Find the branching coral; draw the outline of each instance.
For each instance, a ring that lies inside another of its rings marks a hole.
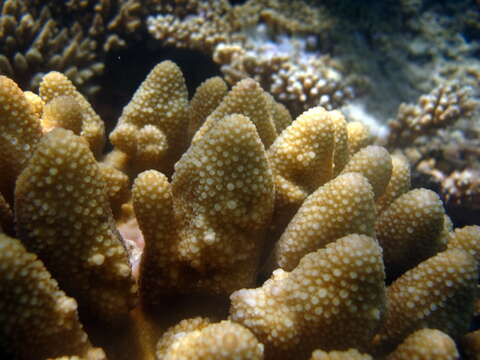
[[[4,232],[18,237],[28,250],[36,253],[63,290],[78,302],[80,317],[94,343],[102,346],[111,359],[138,358],[153,359],[156,342],[160,357],[172,358],[217,356],[254,358],[307,359],[312,356],[341,356],[332,351],[379,353],[386,355],[410,335],[425,326],[442,330],[456,340],[465,333],[471,320],[479,266],[468,252],[477,257],[477,228],[454,231],[436,195],[424,189],[409,191],[410,175],[407,160],[372,144],[366,127],[348,125],[341,112],[315,107],[292,121],[290,114],[252,79],[244,79],[229,91],[220,78],[208,79],[189,102],[182,73],[176,65],[167,61],[156,66],[127,107],[111,137],[117,147],[102,159],[101,148],[83,127],[101,122],[88,103],[60,73],[47,74],[38,95],[22,93],[12,81],[5,78],[0,123],[5,128],[0,143],[6,170],[1,179],[10,185],[10,197],[15,183],[14,207],[6,206],[6,215],[1,219]],[[81,352],[60,351],[47,357],[87,356]],[[125,319],[114,331],[106,331],[105,321]],[[215,320],[188,320],[166,331],[183,319],[208,316]],[[399,278],[386,288],[385,273]],[[135,291],[138,283],[141,302],[135,307]],[[10,276],[0,266],[0,279]],[[11,227],[11,212],[16,220],[16,230]],[[423,351],[420,343],[413,351]],[[7,329],[0,320],[0,331]]]
[[[28,249],[38,254],[49,270],[67,293],[77,299],[81,308],[103,319],[110,320],[126,314],[133,305],[135,289],[125,249],[116,229],[103,180],[98,166],[85,140],[64,129],[56,129],[44,136],[25,168],[17,179],[15,193],[15,213],[18,233]]]
[[[413,176],[414,184],[418,186],[425,186],[435,190],[440,194],[449,211],[458,219],[457,213],[462,212],[463,223],[472,223],[476,213],[480,207],[480,187],[476,178],[479,169],[477,161],[478,157],[479,129],[473,117],[477,108],[478,103],[472,95],[472,87],[461,86],[459,82],[441,84],[429,94],[420,97],[417,105],[407,104],[402,104],[399,109],[397,119],[390,122],[390,131],[387,141],[388,147],[401,149],[413,165]]]
[[[245,78],[252,78],[257,81],[279,101],[286,105],[295,116],[313,106],[322,105],[330,110],[339,106],[355,96],[353,88],[358,84],[358,79],[344,75],[340,64],[329,57],[307,49],[309,42],[289,35],[291,33],[321,34],[324,30],[331,27],[332,21],[320,7],[314,7],[302,1],[251,0],[242,5],[230,6],[226,0],[208,1],[197,0],[174,5],[168,4],[158,7],[160,14],[148,17],[147,21],[149,32],[164,44],[203,51],[212,56],[213,60],[220,65],[227,81],[232,85]],[[313,36],[310,43],[315,41]]]
[[[111,142],[119,149],[128,155],[131,165],[138,172],[152,168],[171,174],[173,166],[187,146],[187,140],[186,133],[188,121],[188,96],[184,78],[178,66],[170,61],[166,61],[156,66],[139,88],[130,102],[124,109],[117,126],[110,136]]]
[[[346,351],[335,351],[327,352],[320,350],[315,350],[312,354],[310,360],[372,360],[371,356],[367,354],[362,354],[355,349],[351,349]]]
[[[84,34],[79,24],[76,24],[70,28],[61,26],[54,18],[50,7],[39,1],[26,1],[6,0],[1,7],[0,26],[0,46],[3,50],[0,56],[0,73],[16,78],[21,85],[36,90],[42,76],[47,72],[53,70],[62,71],[78,85],[91,94],[99,89],[90,83],[91,79],[102,72],[104,66],[94,51],[96,46],[95,41]]]
[[[251,332],[239,324],[228,321],[223,321],[219,323],[210,323],[209,319],[198,318],[184,320],[177,325],[171,328],[165,333],[157,344],[156,355],[158,359],[172,360],[189,359],[193,359],[204,360],[213,358],[223,360],[250,360],[248,359],[258,360],[263,359],[263,347]]]
[[[158,172],[150,171],[140,174],[136,180],[133,192],[134,208],[146,241],[145,256],[142,260],[141,292],[152,299],[158,298],[155,293],[171,293],[173,287],[176,292],[198,292],[229,293],[236,289],[254,284],[259,251],[262,246],[262,240],[273,209],[273,183],[264,148],[252,123],[244,116],[232,115],[219,122],[185,153],[175,167],[171,188],[166,178]]]
[[[430,94],[420,97],[418,105],[412,105],[402,104],[399,109],[398,115],[396,120],[390,122],[390,132],[388,140],[389,147],[405,147],[417,137],[430,133],[437,129],[450,125],[461,118],[471,116],[477,104],[471,99],[468,87],[462,87],[457,83],[444,84],[434,89]]]
[[[413,269],[408,271],[387,288],[387,311],[380,331],[376,340],[383,351],[388,350],[397,345],[409,334],[419,329],[426,327],[436,328],[455,338],[467,331],[473,311],[473,304],[475,299],[478,276],[477,264],[474,258],[465,251],[458,249],[450,249],[426,260]]]
[[[19,240],[0,234],[0,307],[1,311],[0,320],[0,349],[8,351],[7,355],[23,359],[38,359],[63,355],[77,355],[92,360],[106,359],[102,350],[93,348],[79,321],[76,301],[60,290],[56,281],[51,276],[37,256],[26,251]]]
[[[35,115],[21,89],[12,80],[0,75],[0,172],[2,176],[0,180],[0,191],[7,201],[11,201],[13,197],[13,189],[15,180],[25,165],[35,146],[41,136],[42,132],[39,119]]]
[[[238,290],[231,295],[232,306],[230,312],[231,319],[248,327],[266,346],[266,358],[271,359],[282,358],[286,359],[307,358],[315,348],[329,349],[347,349],[351,347],[366,347],[377,329],[385,307],[383,262],[380,248],[375,240],[364,235],[350,235],[336,241],[322,249],[304,256],[297,267],[291,272],[286,272],[280,269],[275,271],[271,279],[266,281],[262,288]]]
[[[398,346],[396,350],[387,357],[387,360],[406,360],[411,359],[426,360],[430,359],[447,360],[454,360],[459,358],[459,354],[456,347],[455,343],[452,338],[438,330],[425,328],[417,331],[407,337],[403,343]]]

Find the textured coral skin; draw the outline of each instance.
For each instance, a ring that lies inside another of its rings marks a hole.
[[[87,309],[100,318],[107,320],[126,314],[134,301],[135,289],[125,248],[116,229],[103,180],[98,166],[85,140],[75,135],[70,131],[58,128],[44,136],[17,181],[15,206],[17,230],[27,248],[37,254],[67,293],[77,298],[81,308]]]
[[[287,359],[306,358],[315,348],[332,349],[362,348],[367,346],[379,325],[385,305],[384,269],[380,248],[375,240],[364,235],[353,234],[342,238],[317,251],[304,256],[297,267],[292,272],[286,272],[280,269],[274,272],[272,278],[266,281],[262,287],[255,289],[244,289],[234,292],[231,296],[230,318],[249,328],[266,347],[266,359]]]
[[[193,360],[205,360],[209,359],[230,360],[236,359],[241,360],[259,360],[263,359],[263,346],[248,329],[238,324],[227,320],[219,323],[212,324],[208,319],[198,318],[184,320],[177,325],[167,330],[157,344],[156,353],[157,359],[174,360],[192,359]]]
[[[404,274],[389,286],[387,290],[387,300],[388,306],[383,325],[376,340],[381,351],[390,350],[412,332],[424,327],[436,328],[455,338],[467,331],[472,316],[478,278],[477,265],[474,258],[465,251],[458,249],[449,249],[426,260]]]
[[[306,359],[315,356],[386,356],[424,324],[439,329],[456,340],[467,331],[473,312],[478,268],[477,227],[452,230],[452,225],[437,196],[425,189],[410,190],[410,175],[407,160],[371,143],[365,129],[351,128],[341,113],[316,107],[293,120],[253,79],[244,79],[228,93],[220,78],[208,80],[188,103],[183,75],[175,64],[167,61],[156,66],[125,109],[114,136],[121,143],[99,163],[83,128],[85,117],[94,116],[74,95],[64,95],[53,84],[66,84],[60,73],[47,74],[42,90],[46,103],[35,95],[24,95],[12,81],[4,79],[14,97],[5,96],[3,114],[13,125],[6,124],[7,139],[0,137],[0,149],[28,140],[30,132],[40,130],[31,147],[18,152],[16,183],[14,208],[6,200],[2,207],[2,230],[19,238],[28,250],[36,253],[63,290],[78,303],[79,315],[95,345],[101,345],[111,359],[153,359],[157,342],[170,325],[159,346],[170,359],[224,357]],[[102,354],[84,342],[79,351],[60,349],[47,357],[86,358]],[[3,272],[0,261],[0,279],[25,272],[21,262],[7,262],[12,271]],[[194,320],[190,328],[179,320],[209,316],[211,320]],[[399,278],[386,289],[385,274]],[[79,321],[68,329],[80,334],[84,338]],[[21,355],[21,351],[1,344],[0,348]],[[134,302],[137,285],[140,289],[140,303]],[[422,345],[417,342],[412,351],[422,352]],[[138,278],[131,273],[139,262]],[[122,240],[116,228],[124,228]],[[47,324],[45,334],[56,326]],[[9,330],[0,322],[0,332]],[[17,229],[11,228],[13,214]],[[7,308],[16,303],[9,298]]]
[[[93,348],[79,321],[76,301],[60,290],[56,282],[35,254],[27,252],[19,240],[0,234],[0,306],[1,312],[0,349],[8,349],[10,354],[22,359],[37,359],[70,354],[74,355],[83,356],[91,360],[98,360],[105,359],[105,355],[102,350]]]
[[[425,328],[417,331],[408,336],[403,343],[399,345],[395,351],[388,355],[387,360],[406,360],[410,359],[427,360],[431,359],[446,360],[454,360],[459,358],[459,354],[454,341],[446,334],[438,330]]]

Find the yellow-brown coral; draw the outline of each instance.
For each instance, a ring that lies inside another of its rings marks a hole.
[[[372,360],[371,356],[367,354],[363,354],[359,352],[355,349],[350,349],[345,351],[333,351],[327,352],[320,350],[315,350],[312,354],[310,360]]]
[[[10,231],[40,256],[66,292],[78,300],[80,315],[94,343],[102,345],[111,359],[136,358],[137,342],[147,359],[151,360],[160,332],[184,318],[207,316],[223,321],[228,315],[228,297],[233,291],[230,321],[173,333],[165,349],[173,359],[188,351],[191,356],[216,356],[262,341],[268,358],[308,359],[314,349],[387,352],[426,322],[447,332],[461,334],[471,319],[469,299],[474,297],[476,265],[462,250],[453,249],[429,259],[405,274],[407,286],[394,291],[397,281],[390,288],[387,318],[394,330],[387,334],[382,329],[375,340],[380,348],[369,348],[373,335],[378,332],[385,305],[385,280],[383,260],[387,260],[373,234],[384,244],[390,228],[406,236],[403,243],[390,244],[398,253],[412,244],[410,240],[431,230],[428,251],[408,267],[444,248],[449,238],[454,248],[452,225],[435,196],[424,190],[409,192],[409,170],[404,158],[389,155],[384,148],[369,146],[366,132],[354,136],[341,113],[315,107],[292,122],[289,114],[251,79],[244,80],[228,93],[221,79],[211,80],[219,85],[213,89],[201,88],[189,105],[182,75],[176,66],[168,62],[159,65],[163,72],[172,71],[173,82],[163,79],[163,89],[153,80],[154,97],[160,93],[160,116],[166,115],[169,101],[180,105],[181,121],[170,124],[185,149],[195,128],[201,124],[188,151],[178,157],[171,154],[150,167],[133,153],[124,152],[117,146],[99,165],[88,148],[86,139],[59,128],[44,134],[35,151],[25,154],[27,166],[17,181],[15,217],[19,228]],[[284,263],[261,288],[258,273],[265,238],[271,239],[279,224],[282,200],[299,210],[278,243],[275,255]],[[168,140],[167,131],[160,126],[125,124],[124,145],[156,151],[158,144],[151,139]],[[60,95],[42,105],[31,105],[39,99],[26,100],[38,123],[38,116],[53,119],[53,127],[70,127],[60,119],[69,115],[67,102]],[[105,331],[105,324],[92,321],[127,316],[135,287],[129,273],[140,260],[139,283],[142,302],[116,332]],[[153,109],[156,101],[146,91],[125,109],[123,116],[151,116],[137,111],[146,98]],[[411,295],[419,312],[398,309],[396,295],[407,305]],[[237,322],[251,330],[248,342],[220,340],[247,333]],[[146,166],[134,181],[132,202],[128,199],[130,179]],[[411,206],[419,193],[427,206]],[[125,237],[123,245],[114,225],[120,226]],[[387,263],[387,272],[404,272]],[[403,265],[411,260],[407,254],[397,261]],[[165,174],[151,168],[165,166]],[[201,101],[211,93],[213,102]],[[254,345],[250,354],[260,355]],[[116,212],[116,225],[110,207]],[[406,292],[405,298],[394,294]],[[468,240],[465,247],[474,249]],[[428,310],[436,314],[425,317]]]
[[[15,195],[15,212],[18,234],[28,249],[37,254],[67,293],[78,300],[80,307],[103,319],[112,319],[127,313],[132,304],[135,290],[125,248],[115,227],[103,179],[98,166],[85,141],[67,130],[55,129],[43,137],[27,166],[17,179]]]
[[[170,283],[181,289],[182,282],[186,288],[204,288],[214,292],[227,293],[244,286],[253,286],[255,278],[259,252],[262,247],[264,234],[273,209],[273,180],[263,145],[254,126],[246,117],[237,114],[226,117],[218,122],[185,153],[176,165],[171,189],[165,177],[159,173],[149,172],[139,175],[134,188],[134,207],[146,240],[148,257],[141,264],[146,268],[157,268],[159,273],[171,273],[162,280],[155,280],[158,284],[170,278]],[[182,279],[181,267],[189,267],[190,276],[194,279],[203,274],[197,281]]]
[[[409,359],[426,360],[434,359],[437,360],[455,360],[459,358],[459,355],[454,340],[446,334],[438,330],[425,328],[418,330],[410,335],[395,349],[395,351],[388,355],[387,360],[411,360]]]
[[[131,167],[135,168],[136,172],[153,168],[171,174],[173,166],[187,146],[188,102],[188,94],[183,76],[178,66],[170,61],[164,61],[156,66],[149,74],[134,95],[132,99],[124,109],[116,127],[110,135],[110,140],[112,144],[128,155]]]
[[[263,347],[249,330],[238,324],[228,321],[222,321],[219,323],[211,323],[206,319],[196,318],[182,321],[179,325],[175,326],[167,331],[162,337],[157,345],[157,349],[156,353],[157,359],[172,360],[181,360],[185,359],[200,360],[214,359],[225,360],[259,360],[263,359]]]
[[[65,114],[65,109],[62,120],[60,120],[61,126],[65,126],[64,122],[66,121],[70,123],[68,128],[74,131],[81,127],[80,135],[86,139],[93,153],[97,156],[102,152],[105,141],[105,127],[103,122],[94,110],[90,104],[66,76],[58,72],[50,72],[42,78],[39,89],[40,95],[47,107],[51,101],[69,101],[72,107],[77,114]],[[55,100],[56,98],[65,96],[71,97],[71,100]],[[76,101],[77,105],[71,104],[72,101]],[[65,105],[63,105],[58,111],[64,109]],[[78,119],[81,115],[82,119]]]
[[[40,122],[30,106],[24,94],[15,82],[4,76],[0,76],[0,172],[2,175],[0,179],[0,191],[8,202],[12,201],[13,189],[15,179],[22,170],[34,149],[41,136],[41,131]]]
[[[280,267],[288,271],[293,269],[304,255],[323,247],[339,238],[352,233],[358,233],[373,236],[374,232],[375,211],[374,196],[372,188],[367,179],[357,173],[346,173],[335,178],[318,189],[305,200],[277,243],[275,251],[275,263]]]
[[[465,333],[468,329],[472,314],[478,278],[477,265],[473,257],[463,250],[457,249],[449,249],[426,260],[404,274],[389,286],[387,290],[387,301],[388,305],[383,324],[375,342],[380,345],[380,351],[390,350],[404,340],[408,335],[417,330],[426,327],[438,329],[455,338]]]
[[[262,287],[255,289],[243,289],[232,293],[230,316],[232,320],[239,322],[250,329],[265,346],[266,358],[273,359],[279,358],[286,359],[307,358],[316,347],[328,350],[336,349],[361,348],[367,346],[380,323],[385,304],[384,289],[384,273],[381,249],[375,240],[367,236],[353,234],[340,239],[317,251],[304,256],[297,267],[290,273],[279,269],[274,272],[272,278],[266,281]]]
[[[66,355],[77,355],[93,360],[106,359],[102,350],[93,348],[78,319],[77,304],[75,300],[67,296],[60,290],[56,281],[51,276],[37,256],[27,251],[18,240],[0,233],[0,351],[5,350],[11,357],[23,359],[41,359]]]
[[[402,273],[438,252],[444,247],[442,236],[442,232],[444,225],[444,212],[442,204],[437,194],[427,189],[414,189],[397,198],[378,218],[375,225],[376,235],[378,240],[384,251],[384,259],[389,275],[394,276]]]

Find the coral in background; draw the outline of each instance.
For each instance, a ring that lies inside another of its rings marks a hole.
[[[0,21],[0,46],[2,50],[0,57],[0,73],[15,78],[24,88],[36,90],[43,75],[47,72],[53,70],[61,71],[70,78],[88,94],[94,94],[98,89],[92,82],[93,78],[103,72],[104,65],[96,52],[97,43],[86,35],[78,24],[64,28],[53,18],[51,10],[48,5],[41,6],[39,2],[22,0],[18,1],[7,0],[2,3]]]
[[[74,296],[79,303],[79,315],[91,339],[113,359],[151,359],[161,335],[180,320],[207,316],[213,318],[171,336],[157,347],[175,357],[185,351],[202,350],[201,359],[219,353],[272,358],[309,358],[314,350],[323,351],[357,349],[365,353],[390,352],[424,322],[456,339],[464,334],[472,318],[479,267],[474,258],[476,230],[462,229],[450,234],[451,224],[436,196],[425,190],[409,190],[409,171],[404,157],[391,157],[386,149],[371,145],[366,129],[349,130],[342,113],[317,107],[293,120],[253,79],[243,79],[228,92],[219,79],[206,82],[195,101],[188,101],[182,72],[170,61],[158,64],[124,110],[119,126],[131,127],[135,147],[158,145],[136,135],[147,127],[164,139],[174,138],[164,120],[174,119],[180,140],[190,147],[183,153],[171,157],[165,175],[147,165],[147,170],[131,167],[135,155],[118,147],[102,158],[102,154],[93,155],[87,134],[82,134],[80,124],[65,108],[76,108],[85,118],[92,112],[75,93],[49,92],[49,77],[58,77],[58,72],[47,75],[41,93],[45,105],[37,95],[24,95],[10,79],[2,78],[6,85],[0,122],[8,136],[0,139],[0,155],[17,170],[8,172],[9,182],[16,182],[13,213],[18,227],[10,231],[38,255],[69,296]],[[400,270],[386,262],[381,246],[418,253],[415,259],[399,256]],[[432,246],[426,251],[416,251],[415,233]],[[200,105],[197,101],[210,92],[217,95],[211,103]],[[386,244],[388,229],[395,233],[400,244]],[[299,209],[278,216],[281,203]],[[60,127],[73,123],[78,135]],[[137,284],[140,288],[140,302],[134,304]],[[384,238],[373,239],[375,226]],[[424,310],[420,313],[411,310],[411,303]],[[114,327],[107,320],[125,320]],[[133,184],[132,199],[128,200],[129,184]],[[358,220],[350,225],[349,218],[353,213]],[[38,134],[30,145],[30,131]],[[107,192],[106,183],[116,189]],[[98,316],[93,320],[86,309]],[[126,237],[119,237],[117,226]],[[318,139],[326,139],[320,147]]]
[[[388,145],[393,148],[398,147],[403,148],[410,145],[416,138],[430,134],[439,129],[453,124],[460,119],[471,117],[478,104],[471,97],[471,88],[462,86],[458,83],[447,83],[440,86],[431,91],[428,95],[424,95],[419,98],[417,105],[407,104],[401,104],[398,111],[397,118],[389,123],[390,132],[387,141]]]
[[[64,73],[87,97],[92,98],[101,88],[95,81],[104,71],[106,54],[117,49],[128,47],[132,40],[141,38],[145,29],[143,20],[154,0],[149,1],[143,5],[139,0],[82,0],[54,1],[4,0],[0,6],[0,47],[3,51],[0,55],[0,74],[12,77],[25,89],[36,90],[43,75],[48,72],[54,70]]]
[[[401,150],[409,159],[413,167],[413,183],[418,186],[425,186],[435,190],[440,194],[447,207],[454,214],[461,214],[466,223],[475,222],[475,215],[480,209],[480,187],[476,175],[480,170],[478,145],[480,144],[480,128],[475,118],[478,116],[478,100],[472,95],[473,88],[466,86],[462,86],[457,82],[443,84],[426,95],[420,97],[417,104],[402,104],[399,108],[397,118],[389,122],[389,134],[385,143],[392,149]]]
[[[356,97],[355,87],[360,83],[359,77],[345,75],[341,63],[328,56],[307,48],[315,48],[315,37],[305,39],[286,35],[278,35],[268,34],[268,30],[260,24],[252,31],[246,33],[250,35],[244,43],[221,43],[214,49],[213,60],[220,65],[226,80],[230,83],[234,83],[243,78],[251,77],[256,80],[279,101],[285,105],[295,116],[313,106],[321,105],[330,110],[340,107],[350,100]]]
[[[257,80],[263,88],[272,94],[276,100],[287,106],[294,116],[313,106],[321,105],[329,109],[336,108],[356,96],[354,87],[360,83],[358,78],[344,75],[342,66],[328,56],[320,53],[316,49],[316,36],[320,36],[332,26],[332,21],[321,7],[314,7],[302,1],[285,2],[273,0],[251,0],[242,5],[232,6],[224,0],[216,1],[197,1],[179,4],[177,6],[163,5],[157,9],[160,13],[147,19],[149,32],[163,44],[206,52],[215,62],[219,64],[227,82],[232,85],[240,80],[248,77]]]

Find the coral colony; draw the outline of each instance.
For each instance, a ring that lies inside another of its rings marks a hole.
[[[417,104],[402,104],[381,139],[358,116],[356,101],[366,80],[318,48],[323,35],[335,28],[336,19],[328,4],[315,8],[302,1],[250,0],[239,6],[223,1],[144,1],[105,1],[71,0],[56,8],[49,2],[6,1],[1,5],[0,26],[0,94],[0,359],[57,360],[309,359],[313,360],[434,359],[475,359],[480,351],[480,330],[475,330],[475,317],[480,311],[478,284],[480,253],[480,225],[459,225],[448,215],[449,206],[473,214],[479,209],[478,160],[474,154],[477,129],[468,123],[476,114],[475,89],[456,71],[457,82],[441,78],[428,94],[420,96]],[[167,59],[154,66],[124,108],[112,132],[89,100],[100,90],[96,84],[108,53],[143,36],[166,45],[203,52],[220,66],[222,76],[207,77],[190,96],[183,72],[176,63]],[[447,143],[463,143],[461,168],[456,168],[449,151],[439,151]],[[401,1],[402,17],[419,12],[418,1]],[[412,187],[420,177],[439,191]],[[57,16],[68,13],[75,25],[69,28]],[[456,132],[441,131],[449,126],[458,126]]]

